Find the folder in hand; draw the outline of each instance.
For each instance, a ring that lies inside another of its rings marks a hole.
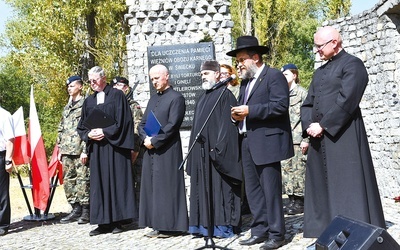
[[[105,113],[101,110],[97,108],[94,108],[90,114],[87,117],[83,123],[84,126],[89,129],[102,128],[104,128],[115,124],[116,123],[114,119],[112,117]]]
[[[148,115],[145,126],[143,128],[147,135],[150,137],[154,136],[158,134],[161,128],[161,124],[160,123],[156,117],[153,111],[151,110]]]

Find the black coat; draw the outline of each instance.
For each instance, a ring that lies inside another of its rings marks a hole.
[[[195,111],[189,146],[192,145],[195,139],[221,93],[224,92],[219,102],[199,137],[204,143],[205,154],[203,166],[201,152],[201,143],[196,142],[188,158],[187,167],[187,172],[190,177],[191,182],[190,201],[190,226],[207,226],[207,211],[210,207],[206,207],[204,181],[201,170],[204,169],[206,178],[205,180],[207,189],[210,180],[209,176],[212,175],[212,191],[211,191],[213,203],[210,212],[213,213],[214,221],[214,225],[238,225],[240,218],[240,191],[242,176],[242,169],[239,160],[239,156],[238,133],[236,127],[232,122],[230,113],[231,107],[236,105],[236,100],[232,93],[228,90],[223,91],[225,87],[221,87],[217,89],[205,91],[198,99]]]
[[[143,141],[146,137],[146,133],[143,129],[145,125],[149,113],[152,110],[161,124],[161,130],[158,135],[152,137],[151,142],[155,148],[150,150],[147,149],[143,156],[140,199],[139,218],[139,227],[151,227],[156,230],[169,231],[188,231],[188,217],[183,169],[178,169],[183,160],[181,140],[179,130],[185,115],[185,99],[181,94],[170,87],[161,94],[156,94],[151,97],[148,104],[142,120],[138,128],[139,136]]]
[[[251,226],[251,234],[254,236],[267,236],[271,239],[280,240],[284,239],[285,229],[284,217],[282,205],[282,182],[280,161],[294,156],[292,135],[288,109],[289,107],[289,89],[286,79],[280,71],[264,65],[246,101],[244,99],[246,88],[250,81],[246,80],[242,81],[239,98],[239,105],[247,105],[249,113],[246,118],[247,137],[243,137],[241,149],[246,192],[249,206],[253,216],[253,220]]]
[[[243,103],[247,81],[242,81],[239,98],[239,105],[243,104],[248,105],[249,113],[246,119],[247,136],[250,142],[250,152],[254,162],[258,165],[263,165],[281,161],[289,158],[294,155],[292,135],[288,110],[289,104],[289,93],[288,86],[281,86],[283,76],[281,72],[266,65],[265,66],[247,99],[247,103]]]
[[[370,150],[361,112],[359,105],[368,82],[368,75],[364,65],[360,59],[349,54],[342,50],[338,55],[316,70],[311,83],[308,95],[301,108],[301,114],[303,133],[306,137],[306,130],[311,123],[318,122],[325,129],[322,138],[310,138],[306,171],[305,198],[304,237],[318,237],[336,215],[340,214],[344,216],[385,228],[385,223]]]
[[[123,92],[107,85],[104,90],[105,96],[104,103],[97,105],[96,98],[97,92],[89,96],[85,101],[82,108],[82,115],[77,129],[80,136],[86,143],[88,149],[90,173],[90,224],[107,224],[123,220],[137,217],[134,192],[130,152],[134,146],[133,122],[130,108]],[[88,134],[91,130],[82,125],[86,118],[95,108],[99,108],[114,119],[116,124],[102,129],[105,137],[102,141],[89,140]]]

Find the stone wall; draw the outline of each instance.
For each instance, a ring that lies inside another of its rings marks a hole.
[[[361,106],[364,117],[381,195],[389,197],[398,196],[400,192],[400,106],[399,102],[400,58],[400,0],[381,0],[375,7],[360,14],[327,22],[322,25],[334,25],[342,34],[346,51],[357,56],[363,60],[369,73],[370,81],[363,98]],[[131,27],[130,34],[127,38],[128,62],[128,73],[131,84],[135,90],[135,97],[144,109],[150,96],[147,62],[147,47],[152,46],[194,43],[201,41],[207,34],[211,36],[215,45],[216,59],[221,62],[230,62],[230,58],[224,54],[232,49],[231,30],[233,24],[229,10],[230,1],[218,0],[173,0],[169,1],[149,0],[127,0],[128,12],[126,17]],[[181,131],[184,147],[184,153],[186,154],[188,143],[189,131]]]
[[[393,0],[385,1],[381,0],[375,7],[358,15],[326,22],[322,26],[331,25],[338,29],[343,37],[343,45],[346,51],[362,59],[366,66],[369,76],[369,83],[360,105],[362,109],[375,168],[380,192],[382,196],[392,197],[400,195],[400,107],[399,98],[400,90],[399,86],[400,80],[400,0]]]
[[[231,58],[224,54],[232,49],[231,30],[233,24],[229,10],[230,1],[222,0],[172,0],[168,1],[152,0],[127,0],[128,13],[125,17],[130,26],[130,34],[127,38],[128,64],[128,71],[129,79],[135,89],[136,99],[144,108],[150,96],[149,91],[149,86],[147,52],[147,46],[154,46],[197,43],[203,40],[207,35],[211,37],[214,43],[216,54],[216,60],[223,62],[230,62]]]
[[[230,1],[222,0],[172,0],[168,1],[152,0],[125,0],[128,7],[128,14],[124,15],[130,26],[130,33],[127,37],[128,71],[128,75],[131,86],[134,88],[135,98],[144,110],[150,97],[148,70],[147,46],[156,46],[197,43],[203,40],[207,36],[211,37],[215,48],[215,58],[221,63],[231,63],[231,57],[226,56],[226,52],[231,50],[232,46],[231,31],[233,24],[229,10]],[[184,155],[187,154],[190,135],[190,131],[186,130],[181,130],[181,135]],[[188,176],[185,175],[186,188],[188,189],[190,182]]]

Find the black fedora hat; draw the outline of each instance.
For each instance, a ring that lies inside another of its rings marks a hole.
[[[258,52],[261,54],[265,54],[269,52],[269,48],[265,46],[260,46],[257,38],[253,36],[242,36],[237,39],[236,48],[235,50],[230,51],[226,53],[228,56],[235,57],[238,52],[245,49],[246,50],[253,50]]]

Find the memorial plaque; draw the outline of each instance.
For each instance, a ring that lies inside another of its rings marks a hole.
[[[203,61],[210,60],[215,60],[215,51],[213,43],[209,42],[204,43],[186,44],[177,45],[159,46],[152,46],[147,48],[148,58],[148,65],[149,69],[156,64],[164,64],[169,70],[169,80],[170,84],[175,90],[180,92],[185,97],[186,107],[186,112],[182,127],[186,128],[190,128],[192,125],[196,102],[199,96],[203,91],[201,84],[201,78],[200,67]],[[150,80],[150,89],[151,95],[155,94],[155,90]]]

